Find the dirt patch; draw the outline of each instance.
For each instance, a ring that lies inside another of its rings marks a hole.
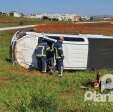
[[[58,24],[51,24],[37,25],[34,29],[34,31],[39,32],[55,33],[61,33],[76,34],[98,34],[109,35],[113,35],[113,24],[111,23],[84,23],[70,24],[66,24],[60,23]]]
[[[47,76],[49,75],[45,73],[43,74],[37,70],[32,70],[26,69],[22,67],[12,67],[8,70],[12,73],[14,73],[22,75],[20,74],[24,75],[22,74],[29,76]]]
[[[33,77],[37,76],[46,77],[49,75],[46,73],[42,73],[37,70],[29,70],[19,66],[15,65],[13,66],[9,66],[5,67],[7,66],[0,68],[1,73],[2,72],[6,71],[6,67],[7,69],[7,73],[11,74],[9,73],[13,74],[22,75],[31,76],[35,76]]]
[[[2,77],[4,76],[0,77],[0,85],[5,83],[9,83],[10,81],[11,80],[7,77]]]

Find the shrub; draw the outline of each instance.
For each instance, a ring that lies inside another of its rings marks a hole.
[[[23,26],[21,25],[24,25],[25,22],[24,21],[20,21],[19,24],[19,25]]]

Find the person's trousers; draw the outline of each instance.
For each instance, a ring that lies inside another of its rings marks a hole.
[[[42,72],[46,72],[47,66],[46,61],[46,57],[37,57],[37,62],[38,70]]]
[[[62,74],[63,72],[63,67],[64,69],[63,64],[63,59],[56,59],[56,71],[57,69],[59,73]]]
[[[47,59],[47,66],[48,70],[53,69],[54,65],[54,57],[50,57],[52,58]]]

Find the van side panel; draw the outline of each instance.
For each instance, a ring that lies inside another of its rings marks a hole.
[[[87,69],[87,65],[88,53],[88,44],[84,44],[78,43],[76,45],[76,41],[75,43],[65,43],[63,44],[64,56],[64,69],[79,70],[83,70]]]

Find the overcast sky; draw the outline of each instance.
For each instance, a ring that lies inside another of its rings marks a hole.
[[[75,13],[81,15],[113,15],[113,0],[0,0],[0,11],[16,11],[28,13],[37,13],[35,12],[42,13]]]

